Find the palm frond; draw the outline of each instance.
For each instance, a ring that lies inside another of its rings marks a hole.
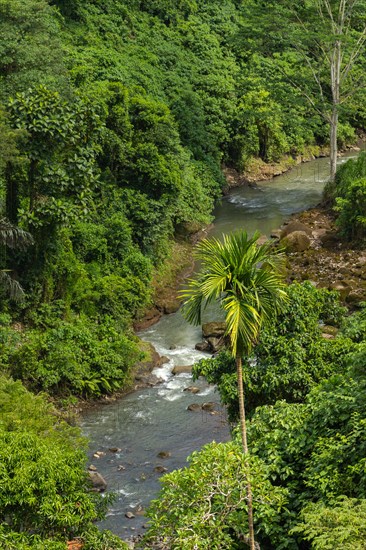
[[[6,270],[0,270],[0,284],[9,298],[17,302],[23,301],[25,295],[24,291],[19,282],[12,278]]]
[[[231,352],[234,357],[239,353],[249,353],[258,337],[260,326],[260,316],[257,310],[245,300],[241,299],[234,295],[229,295],[221,302],[226,313],[227,333],[230,337],[231,345]]]
[[[23,249],[30,245],[34,243],[33,238],[31,234],[13,225],[10,221],[5,218],[0,218],[0,244],[7,246],[11,248],[16,248]]]
[[[245,231],[224,235],[222,241],[215,238],[202,240],[197,246],[195,256],[201,263],[201,268],[197,278],[189,281],[188,288],[179,295],[185,302],[183,309],[183,314],[190,323],[197,324],[201,322],[202,310],[211,302],[218,301],[225,313],[227,325],[227,332],[231,340],[231,347],[233,355],[244,352],[249,353],[258,338],[262,324],[280,312],[287,298],[281,270],[284,263],[283,254],[274,254],[270,243],[257,245],[259,234],[255,233],[250,239]]]

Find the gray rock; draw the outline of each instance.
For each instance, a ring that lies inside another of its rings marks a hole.
[[[212,322],[208,323],[203,323],[202,328],[203,337],[206,339],[210,337],[214,337],[218,338],[222,337],[225,333],[226,327],[226,323],[224,322]]]
[[[147,387],[152,387],[159,384],[163,382],[163,379],[155,375],[156,374],[142,374],[136,375],[135,380],[137,383],[137,387],[142,387],[140,386]]]
[[[88,471],[88,473],[90,480],[92,484],[92,491],[97,492],[103,492],[105,491],[107,487],[107,483],[103,477],[99,472],[93,471]]]
[[[172,371],[172,375],[176,375],[184,373],[191,373],[192,371],[192,365],[184,366],[184,365],[182,366],[175,366]]]
[[[188,405],[187,410],[190,411],[194,412],[201,411],[201,405],[196,403],[191,403],[193,404]]]
[[[184,388],[183,392],[189,392],[193,394],[195,394],[199,393],[200,389],[198,387],[192,386],[191,386]]]

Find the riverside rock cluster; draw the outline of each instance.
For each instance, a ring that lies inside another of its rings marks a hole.
[[[293,216],[280,232],[274,232],[273,235],[286,250],[287,256],[288,282],[309,280],[318,287],[338,291],[343,302],[352,307],[357,307],[358,303],[366,300],[366,250],[361,243],[357,244],[346,242],[337,231],[334,219],[330,213],[324,209],[318,207]]]

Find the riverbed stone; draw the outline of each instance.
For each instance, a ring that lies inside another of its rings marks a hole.
[[[148,387],[152,387],[157,385],[163,382],[163,379],[151,373],[147,373],[149,374],[139,374],[135,376],[135,380],[137,383],[134,388]]]
[[[105,491],[107,487],[107,483],[103,476],[98,472],[96,471],[90,471],[89,469],[88,473],[92,486],[92,491],[97,492],[103,492]]]
[[[167,468],[161,465],[157,465],[154,469],[155,472],[159,474],[162,474],[167,472],[168,470]]]
[[[163,306],[163,310],[165,314],[171,314],[177,312],[180,307],[181,303],[178,299],[171,298],[164,301]]]
[[[313,235],[312,234],[312,231],[310,227],[301,222],[297,221],[294,221],[290,222],[281,230],[280,239],[282,239],[289,235],[289,234],[300,231],[305,233],[309,236]]]
[[[202,324],[202,330],[203,336],[206,340],[210,337],[214,337],[218,338],[222,337],[225,333],[226,329],[226,323],[224,322],[211,322],[207,323]]]
[[[208,336],[207,341],[210,347],[210,351],[212,351],[212,353],[216,353],[222,349],[224,345],[224,339],[223,337],[217,338],[219,337],[209,337]]]
[[[136,517],[135,516],[131,511],[129,511],[125,513],[125,517],[128,519],[132,519]]]
[[[198,387],[192,386],[191,386],[184,388],[183,392],[189,392],[193,394],[195,394],[199,393],[200,389]]]
[[[171,456],[171,452],[169,451],[161,451],[157,454],[158,458],[162,459],[166,459],[170,457]]]
[[[188,405],[187,409],[188,411],[197,412],[202,410],[201,407],[201,405],[197,403],[193,403],[189,405]]]
[[[281,230],[279,229],[273,229],[270,234],[271,239],[280,240],[281,236]]]
[[[107,454],[103,451],[96,451],[93,455],[94,458],[100,458],[106,455]]]
[[[188,366],[183,365],[181,366],[175,366],[172,371],[173,376],[174,375],[178,375],[184,373],[191,373],[192,371],[192,365],[186,365]]]
[[[269,240],[269,239],[266,235],[262,235],[257,239],[256,244],[260,246],[267,243]]]
[[[203,403],[201,407],[203,411],[211,412],[213,411],[216,405],[216,403],[212,402],[205,402],[207,403]]]
[[[337,248],[339,244],[339,238],[336,232],[334,231],[327,231],[325,234],[320,237],[320,241],[323,247],[326,248],[330,249]]]
[[[306,232],[302,231],[295,231],[288,234],[288,235],[281,239],[280,244],[289,252],[301,252],[306,250],[310,247],[311,243],[310,239]]]
[[[211,350],[211,348],[209,343],[207,340],[203,340],[205,341],[200,342],[195,345],[195,349],[198,351],[205,352],[210,352]]]
[[[143,355],[143,359],[137,362],[134,368],[135,379],[141,381],[141,377],[145,376],[151,373],[153,369],[161,365],[161,358],[159,354],[151,343],[141,340],[140,339],[139,344],[139,349]],[[147,384],[150,385],[150,383]]]

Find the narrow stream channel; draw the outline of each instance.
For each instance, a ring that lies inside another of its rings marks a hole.
[[[220,409],[218,396],[214,389],[201,380],[194,384],[201,389],[196,396],[183,390],[192,383],[188,374],[173,377],[170,370],[177,365],[190,365],[205,355],[194,350],[195,343],[201,340],[201,329],[187,325],[180,312],[161,318],[157,324],[141,333],[141,338],[152,343],[160,354],[168,357],[170,361],[155,373],[165,380],[161,385],[133,393],[118,401],[87,412],[82,416],[82,430],[90,439],[90,462],[96,466],[108,483],[108,490],[117,493],[117,498],[102,526],[125,538],[141,531],[147,519],[137,513],[140,508],[145,509],[159,491],[159,470],[163,467],[169,471],[186,465],[186,456],[213,440],[220,441],[229,440],[229,431],[224,411]],[[323,188],[329,172],[329,159],[319,159],[299,166],[289,172],[268,182],[259,183],[258,187],[234,189],[215,210],[215,224],[211,234],[219,237],[224,233],[243,228],[252,234],[256,229],[266,235],[279,226],[293,213],[315,206],[320,201]],[[192,403],[216,402],[217,413],[188,411],[187,406]],[[127,519],[124,514],[131,510],[136,516],[132,519]],[[157,455],[164,451],[168,456],[162,459]],[[92,455],[98,451],[104,453],[98,458]],[[339,162],[346,161],[344,156]]]

